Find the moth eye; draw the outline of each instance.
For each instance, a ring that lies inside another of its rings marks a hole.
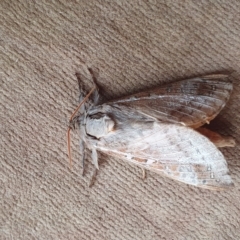
[[[202,183],[205,184],[206,184],[206,180],[203,180]]]

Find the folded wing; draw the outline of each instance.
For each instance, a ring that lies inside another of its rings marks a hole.
[[[212,142],[202,135],[190,128],[178,125],[170,124],[165,124],[154,122],[147,122],[142,126],[138,121],[125,128],[118,129],[99,139],[96,146],[97,150],[102,151],[114,156],[118,156],[128,161],[155,172],[163,174],[169,177],[182,182],[200,187],[211,189],[219,189],[226,188],[233,185],[231,178],[228,173],[227,164],[222,154]]]
[[[158,88],[136,94],[123,98],[109,102],[108,104],[120,107],[124,105],[134,109],[145,115],[165,123],[176,123],[195,128],[197,128],[215,118],[225,105],[229,98],[233,88],[232,83],[227,80],[228,75],[216,74],[176,82],[159,87]]]

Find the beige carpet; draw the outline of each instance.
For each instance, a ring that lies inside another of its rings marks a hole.
[[[177,239],[181,240],[204,239],[240,239],[240,149],[239,145],[240,127],[240,1],[157,1],[103,1],[99,0],[75,1],[57,0],[49,1],[18,1],[0,0],[0,110],[1,130],[0,149],[1,153],[0,172],[0,239],[71,239],[128,240]],[[103,87],[105,98],[110,99],[179,79],[221,71],[232,71],[231,79],[234,83],[234,92],[228,105],[212,125],[218,132],[235,137],[237,144],[236,148],[227,148],[222,150],[227,159],[235,187],[227,192],[214,192],[193,187],[147,172],[147,178],[142,180],[142,170],[123,161],[101,154],[100,170],[92,187],[88,187],[94,168],[89,160],[86,165],[86,176],[82,176],[80,158],[78,132],[73,133],[72,146],[74,165],[73,170],[69,169],[66,147],[66,134],[68,119],[78,103],[79,90],[75,74],[79,71],[86,86],[91,87],[91,76],[86,68],[91,67],[99,73],[98,82]]]

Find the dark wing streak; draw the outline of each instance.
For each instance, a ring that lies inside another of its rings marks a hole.
[[[197,90],[203,92],[204,92],[205,89],[205,93],[209,91],[212,91],[217,94],[229,95],[232,90],[232,83],[228,81],[221,81],[213,79],[203,77],[201,78],[196,78],[184,80],[177,82],[169,83],[159,87],[156,89],[151,89],[146,91],[145,94],[154,94],[151,97],[160,95],[162,96],[171,94],[170,92],[166,92],[166,88],[171,87],[172,91],[176,90],[175,91],[183,89],[183,85],[185,85],[185,91],[186,90]],[[131,94],[128,99],[128,97],[118,99],[112,101],[117,102],[135,101],[134,96],[137,96],[142,94],[145,92],[138,92],[140,93]],[[216,85],[217,89],[215,90],[211,89],[211,85]],[[187,92],[184,94],[189,95],[196,95],[196,93],[187,93]],[[203,86],[194,87],[193,84],[200,84]],[[174,96],[175,95],[179,95],[180,92],[175,92]],[[190,87],[188,87],[188,89],[186,85],[190,85]],[[158,90],[160,90],[163,92],[158,92]]]
[[[196,95],[192,94],[190,95],[187,94],[183,96],[185,96],[195,98],[200,98],[198,97],[203,98],[212,99],[212,101],[216,101],[215,100],[222,102],[226,102],[221,99],[223,98],[210,97],[212,96],[204,95]],[[177,94],[175,95],[166,95],[163,97],[171,98],[171,97],[175,99],[176,99],[176,96],[180,97],[182,96],[180,94],[180,96]]]
[[[215,78],[208,77],[208,74],[207,76],[203,76],[198,78],[191,78],[186,80],[187,81],[193,82],[191,81],[193,80],[197,82],[204,83],[209,83],[207,84],[212,85],[214,83],[225,86],[231,86],[232,83],[229,80],[221,81],[218,79],[223,79],[223,77]],[[228,78],[229,74],[228,76],[227,74],[225,78]],[[203,79],[204,81],[204,82],[202,81]],[[185,81],[185,80],[181,80],[184,81]],[[180,80],[179,82],[181,82]]]
[[[185,85],[186,88],[187,86],[188,84],[189,86],[190,87],[196,89],[207,89],[211,88],[212,85],[219,86],[217,89],[230,90],[232,89],[232,82],[228,80],[222,81],[217,80],[215,79],[207,78],[201,77],[203,78],[194,78],[183,80],[178,81],[169,83],[167,83],[159,87],[159,89],[166,89],[166,87],[175,87],[172,89],[178,89]],[[194,88],[194,84],[199,84],[202,86],[195,87]]]
[[[156,120],[154,121],[158,121],[158,119],[146,113],[139,110],[138,109],[138,113],[139,113],[150,118],[151,119]],[[180,123],[178,121],[172,120],[172,122],[176,123]]]
[[[183,94],[179,95],[178,93],[175,94],[171,94],[171,95],[169,94],[160,96],[160,95],[156,97],[152,96],[148,97],[142,97],[134,99],[130,97],[125,99],[107,102],[108,103],[113,103],[111,102],[118,103],[133,102],[141,100],[152,100],[168,98],[172,98],[176,99],[177,95],[178,97],[180,96],[181,98],[181,95],[187,96],[190,97],[202,97],[223,102],[222,98],[210,97],[212,96],[204,95],[188,94],[181,93]]]
[[[206,112],[196,108],[188,106],[189,105],[185,105],[177,103],[179,107],[181,107],[193,110],[199,112],[199,114],[205,114],[206,116]],[[212,110],[210,111],[215,111],[215,112],[219,110],[214,107],[213,106],[198,102],[199,101],[195,101],[191,100],[192,103],[198,103],[204,106],[206,107],[204,108],[208,108]],[[174,108],[169,108],[165,107],[165,109],[168,109],[176,111],[182,113],[180,114],[184,114],[188,116],[192,116],[185,113],[187,112],[182,111],[184,112],[181,112],[177,110]],[[223,107],[225,104],[224,105],[222,104],[217,106],[219,106],[219,108],[223,108]],[[164,108],[160,106],[159,106],[159,108]],[[195,118],[195,116],[192,117]],[[151,109],[150,107],[149,109]]]
[[[182,117],[187,116],[189,116],[191,120],[195,123],[193,124],[196,125],[201,123],[205,120],[204,119],[197,121],[199,122],[194,122],[194,119],[197,118],[195,115],[191,115],[186,113],[187,112],[182,111],[182,112],[179,111],[174,108],[170,108],[164,107],[159,106],[160,110],[161,109],[171,110],[179,113],[182,114]],[[160,115],[165,115],[166,117],[170,117],[171,121],[169,119],[169,122],[174,122],[178,124],[182,122],[177,121],[180,119],[178,118],[173,116],[165,112],[168,112],[166,111],[164,112],[158,111],[155,109],[149,107],[145,105],[144,104],[145,109],[148,109],[157,113],[160,113]],[[202,111],[196,108],[190,107],[186,105],[180,105],[179,103],[179,107],[182,106],[186,108],[191,109],[200,113],[197,115],[206,115],[206,118],[209,118],[205,111]],[[158,119],[157,117],[153,117],[150,115],[143,112],[139,110],[137,111],[142,114],[158,121]],[[212,112],[215,108],[212,107],[207,105],[208,107],[213,109]],[[215,116],[217,114],[211,114],[211,116]]]
[[[181,106],[185,108],[187,108],[198,111],[204,113],[206,112],[202,111],[199,109],[192,107],[190,107],[190,106],[178,103],[177,103],[179,107]],[[210,105],[208,105],[204,103],[198,102],[200,101],[195,101],[191,99],[190,101],[193,103],[198,103],[205,106],[205,107],[215,109],[215,108]],[[163,102],[166,103],[175,103],[172,101],[173,102],[165,101]],[[173,109],[175,108],[171,108],[163,107],[166,109]],[[159,106],[159,108],[164,108],[160,106]],[[149,107],[147,107],[150,109],[153,109]],[[181,113],[183,113],[182,111]]]
[[[148,109],[149,109],[158,113],[161,113],[162,115],[169,116],[174,117],[170,115],[165,112],[158,111],[155,109],[151,109],[153,108],[146,106],[148,105],[144,105],[145,108]],[[143,111],[137,110],[139,112],[147,116],[150,116],[151,118],[158,119],[154,117],[151,117],[151,116],[145,113],[141,112]],[[172,120],[175,121],[176,123],[180,123],[178,121]],[[163,107],[159,107],[159,108],[163,108],[164,109]],[[164,108],[167,109],[169,108]]]
[[[182,112],[178,110],[174,109],[176,108],[171,108],[163,107],[159,106],[160,109],[172,110],[181,114],[183,114],[187,116],[191,116],[189,117],[193,118],[192,115],[185,113],[187,112]],[[164,113],[164,115],[169,116],[171,116],[172,119],[172,115],[167,114],[164,112],[159,111],[155,109],[153,109],[145,105],[146,108],[149,109],[150,109],[158,113]],[[200,109],[192,108],[192,109],[194,110],[202,113],[206,113],[203,111],[198,110]],[[190,108],[185,105],[181,105],[179,106],[183,106],[188,108]]]
[[[147,97],[154,97],[168,95],[177,95],[181,94],[190,95],[203,95],[207,93],[211,92],[215,95],[225,95],[229,93],[230,89],[220,89],[219,87],[216,89],[212,89],[208,87],[201,87],[197,88],[189,87],[183,87],[185,88],[179,87],[181,88],[174,88],[170,91],[172,92],[164,92],[162,95],[161,92],[158,96],[157,89],[154,91],[153,89],[152,92],[148,91],[145,91],[151,96],[144,96]],[[161,88],[158,88],[158,89],[162,89]],[[165,89],[166,88],[162,88],[163,89]]]
[[[199,101],[193,100],[195,99],[190,99],[191,102],[200,104],[206,107],[207,108],[209,108],[218,113],[220,109],[221,110],[225,105],[226,103],[227,102],[220,99],[207,96],[198,95],[200,96],[194,96],[196,97],[200,97],[204,99],[205,98],[212,99],[212,103],[213,102],[217,100],[220,103],[217,103],[218,107],[218,109],[216,109],[209,104],[206,104]],[[179,105],[184,107],[185,108],[192,109],[196,111],[201,111],[202,113],[206,113],[205,112],[200,110],[196,108],[190,107],[186,105],[180,104],[178,103]],[[164,103],[173,103],[176,101],[164,101]],[[163,112],[159,112],[167,116],[171,116],[170,115]],[[155,110],[150,108],[145,106],[145,107],[156,112],[158,112]],[[172,108],[165,108],[167,109],[171,109],[178,112],[176,109]],[[180,112],[182,114],[185,114],[186,116],[188,115],[184,112]],[[149,115],[145,113],[145,115],[149,116]],[[141,98],[140,100],[144,99],[145,98]],[[151,117],[155,119],[157,118],[153,117]],[[175,100],[177,100],[176,97]],[[161,106],[158,107],[161,108]],[[201,123],[201,121],[198,122]],[[170,96],[165,96],[168,97]],[[113,102],[116,103],[118,102]],[[177,120],[172,120],[175,121]],[[150,100],[152,100],[151,98]]]
[[[212,98],[212,100],[208,102],[212,103],[210,102],[215,102],[215,100],[219,101],[221,104],[222,102],[226,103],[226,102],[218,98],[215,98],[203,95],[189,95],[191,96],[186,95],[184,96],[188,98],[185,98],[181,97],[181,99],[186,101],[188,100],[194,103],[198,103],[204,105],[208,107],[215,108],[213,107],[212,106],[205,103],[199,102],[201,101],[197,101],[194,99],[202,98],[200,99],[208,98]],[[174,102],[176,101],[168,102],[170,101],[165,101],[163,102],[170,103]],[[177,100],[179,100],[175,97],[172,99]],[[182,106],[186,106],[188,105],[184,105]],[[167,97],[169,96],[164,96]]]
[[[166,89],[167,87],[171,87],[171,90],[179,90],[177,91],[184,90],[204,90],[208,91],[211,90],[215,92],[223,93],[223,92],[232,90],[232,83],[228,84],[230,83],[225,84],[226,82],[223,84],[217,81],[208,81],[207,84],[205,80],[205,82],[195,81],[183,81],[181,82],[177,82],[167,85],[163,86],[159,86],[157,89],[167,90]],[[197,86],[193,86],[196,85],[197,83]],[[213,87],[214,85],[214,89]]]
[[[190,109],[194,110],[199,112],[198,116],[194,115],[189,118],[192,119],[194,125],[203,124],[204,119],[197,121],[199,122],[194,122],[194,119],[198,119],[199,118],[199,114],[206,115],[207,120],[209,121],[209,117],[211,121],[221,110],[225,106],[227,101],[220,100],[220,99],[203,96],[202,99],[210,98],[218,101],[217,105],[215,102],[216,107],[211,106],[211,104],[206,104],[202,102],[198,101],[194,101],[193,99],[188,100],[194,105],[195,103],[195,105],[199,104],[210,110],[208,111],[212,112],[207,114],[208,110],[204,111],[197,109],[197,106],[196,108],[181,104],[178,103],[179,108],[181,105],[183,108]],[[172,116],[163,112],[159,112],[163,115],[168,116],[166,117],[171,117],[173,123],[174,122],[178,122],[175,116],[175,121]],[[185,112],[183,111],[179,113],[181,113],[183,117],[186,116],[190,116]],[[155,109],[151,109],[150,107],[146,107],[146,105],[145,104],[145,108],[149,110],[157,112]],[[172,110],[176,112],[180,112],[177,110],[173,107],[174,108],[164,108],[167,109]],[[144,113],[143,111],[138,111],[141,112],[143,114],[148,116],[151,117],[149,114]],[[164,101],[164,103],[174,103],[174,101],[170,102]],[[156,117],[152,117],[154,119],[159,119]],[[159,108],[162,108],[160,105]],[[220,101],[220,105],[219,103]]]
[[[197,108],[191,107],[187,105],[179,104],[178,102],[178,107],[181,107],[186,109],[186,108],[190,110],[193,110],[199,112],[199,114],[206,114],[206,112],[201,110]],[[174,108],[170,108],[164,107],[159,106],[159,108],[173,110],[178,112],[182,114],[184,114],[188,116],[193,116],[188,114],[187,114],[184,112],[179,111]],[[216,108],[206,105],[209,109],[210,108],[214,109]],[[202,105],[204,105],[203,103]],[[150,107],[149,109],[151,109]]]
[[[212,107],[212,106],[205,103],[199,102],[199,101],[194,101],[193,99],[190,100],[192,103],[198,103],[203,105],[207,107],[215,109],[214,107]],[[202,98],[202,96],[195,96],[195,99],[196,97],[201,97]],[[222,101],[222,102],[226,103],[225,101]],[[188,107],[187,105],[183,105]],[[196,110],[199,110],[199,109],[196,109]],[[205,97],[204,95],[203,97]],[[217,99],[218,101],[219,99]],[[195,108],[194,109],[195,109]]]
[[[191,116],[192,115],[185,113],[187,112],[182,112],[177,110],[173,108],[168,108],[158,107],[163,109],[174,110],[176,112],[183,114],[187,116]],[[152,109],[154,111],[158,113],[162,113],[162,112],[155,109]],[[166,114],[167,116],[171,116],[172,115]],[[152,108],[150,108],[146,106],[146,107],[150,109]]]
[[[198,97],[212,99],[212,101],[216,101],[215,100],[226,103],[227,102],[222,100],[222,99],[209,96],[205,95],[193,95],[194,97]]]
[[[170,115],[165,112],[162,112],[155,109],[153,109],[145,105],[144,105],[146,109],[149,109],[155,112],[160,113],[163,115],[167,116],[167,117],[171,116],[171,118],[172,118],[174,117]],[[179,123],[177,120],[171,119],[172,120],[177,123]],[[163,109],[165,109],[162,107],[158,107]],[[168,109],[168,108],[164,108],[166,109]],[[174,118],[176,118],[175,116]]]

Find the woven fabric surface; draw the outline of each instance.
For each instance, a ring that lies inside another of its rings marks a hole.
[[[58,0],[46,1],[18,1],[0,0],[0,7],[0,158],[0,239],[71,239],[128,240],[177,239],[181,240],[204,239],[240,239],[240,149],[239,145],[240,127],[240,6],[239,0],[185,1],[103,1],[99,0],[75,1]],[[237,147],[221,149],[227,160],[235,187],[227,191],[219,192],[205,190],[174,181],[149,171],[145,180],[142,179],[142,170],[119,159],[100,154],[100,170],[95,179],[93,186],[89,187],[94,169],[89,157],[86,165],[85,176],[81,175],[82,170],[79,147],[79,135],[77,131],[72,134],[73,169],[69,169],[66,140],[66,134],[69,117],[78,104],[79,92],[76,73],[80,74],[84,85],[91,89],[91,76],[88,71],[89,66],[98,74],[98,82],[102,88],[105,99],[111,99],[180,79],[212,73],[226,71],[231,72],[230,78],[234,85],[234,91],[230,100],[222,112],[209,126],[223,135],[231,135],[236,139]]]

